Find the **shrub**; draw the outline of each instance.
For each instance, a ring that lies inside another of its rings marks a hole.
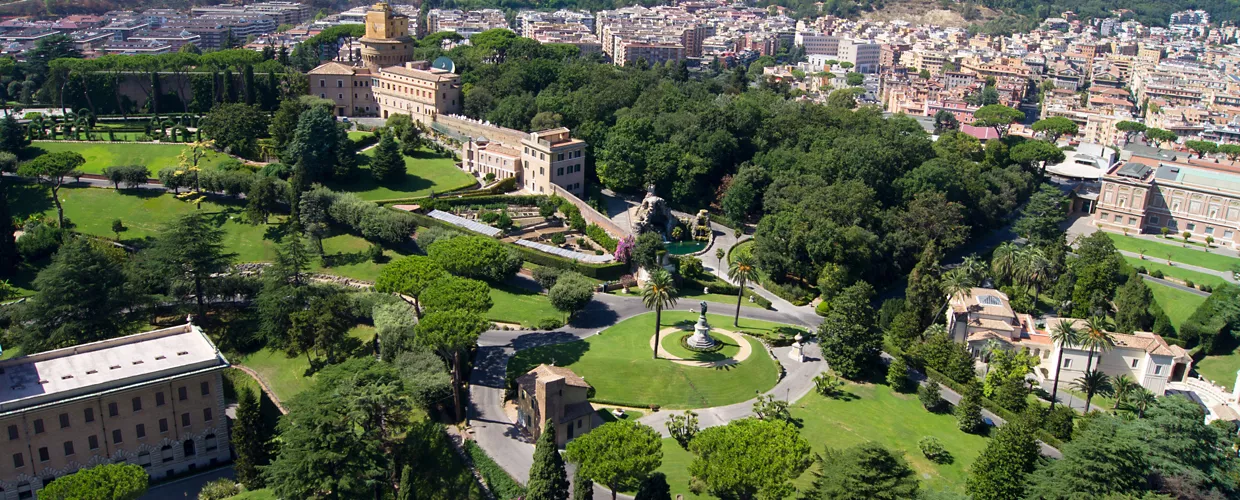
[[[381,263],[385,260],[383,252],[383,248],[377,244],[373,244],[366,250],[366,255],[369,260],[374,263]]]
[[[946,463],[950,462],[950,453],[946,450],[938,439],[932,436],[927,436],[920,439],[918,443],[919,448],[925,457],[936,463]]]
[[[49,225],[41,223],[27,224],[24,229],[24,233],[16,242],[18,251],[26,261],[36,261],[55,253],[63,241],[64,231]]]
[[[935,413],[942,411],[945,402],[942,398],[939,384],[932,380],[921,386],[918,391],[918,396],[921,403],[926,410]]]
[[[555,267],[545,266],[539,266],[532,271],[533,278],[539,285],[548,290],[553,287],[560,275],[565,272],[563,269]]]
[[[540,330],[554,330],[560,328],[564,325],[564,321],[558,318],[547,317],[542,319],[538,321],[537,328]]]
[[[830,302],[826,300],[822,300],[815,308],[815,312],[820,316],[826,317],[828,313],[830,308]]]
[[[496,240],[482,236],[464,236],[440,241],[428,247],[428,255],[450,273],[458,276],[490,280],[494,282],[501,282],[515,274],[520,269],[522,262],[520,254]]]
[[[462,233],[442,226],[432,226],[430,227],[418,230],[416,239],[418,246],[425,251],[433,243],[442,239],[448,239],[463,235]]]
[[[618,246],[618,241],[605,231],[602,227],[595,224],[590,224],[585,228],[585,232],[592,240],[600,245],[609,252],[614,252]]]
[[[242,492],[240,485],[232,480],[227,478],[215,480],[205,484],[197,496],[197,500],[223,500],[238,495]]]
[[[897,392],[906,392],[910,382],[908,374],[908,368],[907,364],[902,357],[897,357],[889,364],[886,376],[886,381],[891,388]]]
[[[467,453],[487,485],[494,493],[497,498],[504,499],[512,499],[526,496],[526,489],[493,460],[487,453],[472,440],[465,440],[465,448]]]
[[[1143,266],[1136,266],[1135,271],[1139,274],[1148,274],[1148,270]]]
[[[566,243],[566,238],[563,233],[553,233],[550,237],[551,242],[556,245],[562,245]]]
[[[1212,293],[1214,288],[1210,285],[1204,283],[1199,285],[1199,289],[1203,291],[1208,293]]]
[[[838,376],[830,374],[824,372],[820,374],[813,379],[815,386],[815,391],[822,396],[830,398],[835,398],[841,395],[845,382]]]
[[[572,315],[583,309],[592,300],[594,287],[592,282],[577,272],[565,272],[558,277],[555,284],[548,290],[548,299],[557,310],[568,313]]]
[[[1156,269],[1150,273],[1150,276],[1160,279],[1164,278],[1164,274],[1161,270],[1157,269]]]

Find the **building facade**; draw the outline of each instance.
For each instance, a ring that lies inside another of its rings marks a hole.
[[[230,461],[229,437],[224,408],[222,370],[231,366],[206,335],[192,323],[179,326],[0,361],[0,374],[6,381],[0,388],[0,434],[4,452],[0,458],[0,500],[27,499],[52,479],[100,464],[122,462],[141,465],[152,478],[161,478]]]
[[[1182,382],[1191,370],[1193,361],[1186,350],[1168,343],[1159,335],[1149,332],[1136,332],[1132,334],[1111,333],[1114,344],[1110,349],[1094,352],[1090,363],[1090,351],[1083,346],[1071,344],[1060,346],[1052,341],[1050,331],[1060,321],[1069,321],[1079,332],[1085,328],[1084,320],[1065,318],[1034,318],[1027,314],[1018,314],[1013,311],[1006,295],[994,289],[974,288],[967,292],[950,297],[947,313],[947,330],[955,341],[965,343],[976,357],[993,341],[1007,349],[1023,349],[1038,361],[1033,376],[1040,382],[1052,381],[1057,374],[1055,363],[1059,363],[1058,375],[1060,386],[1069,385],[1083,376],[1087,370],[1098,370],[1112,377],[1125,375],[1157,395],[1163,395],[1171,382]]]
[[[1127,230],[1156,234],[1166,229],[1169,234],[1178,235],[1186,233],[1199,242],[1210,236],[1217,245],[1240,249],[1240,168],[1233,165],[1188,160],[1182,161],[1166,161],[1134,155],[1128,162],[1118,164],[1104,175],[1097,206],[1092,221],[1097,227],[1115,230]]]
[[[379,108],[373,92],[374,79],[370,70],[363,67],[352,66],[336,62],[329,62],[313,69],[307,74],[311,94],[335,102],[335,116],[373,116],[378,114]]]
[[[517,379],[517,392],[518,422],[528,430],[536,440],[547,430],[546,423],[551,420],[554,427],[556,446],[563,447],[571,440],[592,430],[594,426],[594,411],[586,396],[590,386],[570,369],[542,364]]]
[[[428,128],[438,114],[451,114],[458,113],[462,110],[461,89],[459,75],[437,68],[431,68],[426,61],[406,62],[403,66],[390,66],[381,68],[374,76],[371,84],[375,100],[379,108],[379,116],[385,119],[395,114],[407,114]]]

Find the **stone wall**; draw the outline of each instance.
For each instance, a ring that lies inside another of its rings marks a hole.
[[[614,223],[610,218],[594,209],[594,208],[582,200],[558,185],[552,184],[552,193],[561,197],[578,207],[583,218],[588,223],[596,224],[616,238],[621,239],[625,236],[630,235],[629,231]]]
[[[454,131],[458,135],[476,138],[485,137],[491,141],[499,142],[514,148],[520,148],[520,141],[529,135],[517,130],[482,123],[478,121],[461,116],[440,114],[435,116],[435,122]]]

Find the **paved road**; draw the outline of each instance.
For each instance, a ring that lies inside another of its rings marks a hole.
[[[139,500],[162,500],[186,498],[191,499],[196,499],[198,494],[207,483],[222,478],[235,479],[235,474],[233,466],[229,465],[192,476],[181,478],[168,483],[159,484],[151,487]]]

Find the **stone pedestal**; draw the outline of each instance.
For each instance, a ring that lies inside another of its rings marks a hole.
[[[803,351],[804,346],[802,342],[803,338],[799,333],[795,336],[794,341],[791,345],[792,349],[791,358],[799,362],[805,362],[805,357]]]
[[[710,327],[703,313],[694,327],[694,334],[687,339],[686,343],[689,347],[697,349],[705,349],[715,346],[715,341],[710,334]]]

